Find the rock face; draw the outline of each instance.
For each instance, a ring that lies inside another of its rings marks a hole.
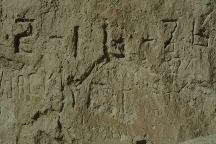
[[[197,139],[187,141],[181,144],[216,144],[216,135],[212,135],[210,136],[197,138]]]
[[[0,0],[0,144],[176,144],[189,139],[216,133],[216,4],[216,0],[99,0]]]

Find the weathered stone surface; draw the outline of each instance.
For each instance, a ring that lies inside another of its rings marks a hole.
[[[215,37],[216,23],[216,0],[189,0],[185,1],[179,0],[0,0],[0,144],[130,144],[176,144],[193,138],[216,133],[216,41]]]
[[[182,143],[183,144],[216,144],[216,135],[211,135],[209,136],[197,138],[196,139],[187,141]]]

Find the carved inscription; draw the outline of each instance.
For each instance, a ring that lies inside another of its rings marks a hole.
[[[44,80],[45,82],[45,76],[42,72],[38,72],[33,74],[27,75],[28,74],[22,75],[12,73],[14,72],[3,70],[5,71],[0,71],[0,97],[7,98],[13,98],[18,100],[27,101],[31,100],[31,98],[36,97],[41,97],[44,95],[45,87]]]
[[[23,39],[23,38],[32,36],[33,31],[33,27],[32,24],[35,20],[36,19],[31,19],[25,18],[21,17],[23,18],[16,18],[15,20],[15,24],[18,25],[26,26],[26,29],[25,30],[14,35],[14,53],[18,53],[21,52],[20,43],[21,45],[21,39]],[[31,50],[27,50],[29,49],[25,50],[25,52],[31,52]]]

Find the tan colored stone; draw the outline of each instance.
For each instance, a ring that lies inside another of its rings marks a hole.
[[[111,0],[0,0],[0,144],[110,144],[177,144],[186,140],[216,133],[216,42],[215,38],[216,22],[216,4],[215,0]]]

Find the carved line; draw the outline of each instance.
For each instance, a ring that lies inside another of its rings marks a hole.
[[[15,23],[22,22],[34,22],[36,20],[34,19],[21,18],[17,18],[16,20],[15,18]]]
[[[0,86],[1,88],[3,77],[3,71],[1,71],[0,76]]]
[[[74,32],[72,40],[74,51],[74,56],[76,59],[77,55],[78,46],[79,34],[79,26],[75,26],[74,28]]]
[[[192,44],[194,44],[194,39],[195,39],[194,35],[195,31],[195,20],[193,20],[192,25],[193,25],[192,32]]]
[[[177,22],[177,19],[171,19],[168,18],[160,20],[165,23],[173,22]]]
[[[176,33],[177,26],[178,28],[177,22],[174,21],[175,25],[174,29],[173,30],[172,32],[171,30],[171,35],[169,39],[164,42],[164,48],[165,48],[169,45],[170,45],[171,42],[174,36],[175,31]]]
[[[53,35],[52,35],[48,38],[52,39],[56,39],[54,38],[59,39],[63,38],[63,36]]]
[[[105,22],[102,26],[103,32],[103,37],[104,35],[103,40],[103,50],[104,56],[105,56],[107,61],[109,62],[110,60],[108,52],[108,45],[107,47],[108,35],[107,30],[108,24],[106,23]]]

